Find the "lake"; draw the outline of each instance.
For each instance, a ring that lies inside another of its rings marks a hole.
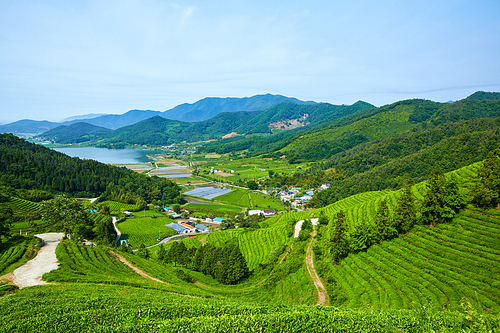
[[[72,157],[78,157],[82,159],[91,159],[108,164],[129,164],[149,162],[152,161],[147,155],[153,155],[158,153],[160,151],[136,149],[113,149],[90,147],[76,147],[74,148],[53,148],[53,150],[63,153]]]

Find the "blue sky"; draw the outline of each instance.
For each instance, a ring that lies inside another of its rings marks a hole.
[[[0,9],[0,122],[4,123],[26,118],[30,119],[58,121],[73,115],[92,113],[123,113],[131,109],[167,110],[181,103],[192,103],[205,97],[241,97],[270,93],[336,104],[348,104],[363,100],[378,106],[409,98],[424,98],[438,101],[459,100],[478,90],[500,91],[500,2],[479,0],[429,1],[382,0],[376,1],[182,1],[174,2],[158,0],[62,1],[1,1]]]

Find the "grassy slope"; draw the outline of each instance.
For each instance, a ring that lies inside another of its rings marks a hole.
[[[330,142],[335,140],[345,133],[350,132],[359,131],[370,140],[380,140],[409,130],[413,125],[407,120],[412,112],[412,107],[404,105],[387,111],[379,113],[371,117],[359,120],[353,123],[345,125],[340,127],[336,127],[301,136],[300,140],[296,140],[281,151],[285,152],[290,150],[303,149],[315,142],[322,141]]]

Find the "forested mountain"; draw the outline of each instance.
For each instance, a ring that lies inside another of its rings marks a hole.
[[[328,157],[336,153],[353,147],[358,144],[372,140],[375,140],[408,130],[412,126],[412,122],[417,122],[426,117],[427,112],[436,112],[438,103],[420,100],[409,100],[395,103],[384,107],[376,108],[367,103],[357,102],[351,106],[350,112],[329,119],[325,117],[315,119],[310,126],[299,128],[267,138],[236,138],[207,144],[204,149],[209,152],[226,153],[248,149],[252,155],[267,154],[277,156],[286,155],[291,162],[310,161],[317,161]]]
[[[177,185],[166,179],[139,174],[127,169],[112,166],[92,160],[82,160],[78,158],[73,158],[48,148],[25,141],[11,134],[0,134],[0,185],[10,187],[20,192],[32,190],[43,191],[54,194],[64,193],[71,196],[80,197],[94,197],[104,194],[109,198],[128,203],[148,202],[161,199],[163,195],[165,200],[173,203],[181,201],[180,191]]]
[[[79,119],[68,122],[67,124],[72,124],[78,122],[85,122],[96,126],[103,127],[110,129],[115,129],[137,123],[137,122],[162,114],[158,111],[146,110],[131,110],[125,113],[117,115],[111,114],[100,116],[95,118],[87,119]]]
[[[43,133],[40,137],[46,140],[54,141],[62,144],[73,143],[77,143],[89,141],[94,141],[99,138],[112,131],[108,128],[96,126],[85,122],[78,122],[68,126],[62,125]]]
[[[179,135],[182,131],[182,127],[188,124],[175,120],[166,119],[159,116],[155,116],[131,125],[122,127],[107,134],[104,141],[99,144],[101,146],[111,144],[125,144],[132,145],[137,144],[141,145],[145,144],[149,145],[160,146],[166,145],[180,141]]]
[[[0,133],[22,133],[37,134],[45,132],[58,126],[61,124],[57,123],[48,121],[39,121],[27,119],[23,119],[25,120],[21,120],[8,124],[0,125]]]
[[[166,119],[158,116],[145,120],[139,123],[121,128],[107,134],[101,145],[114,144],[141,144],[161,146],[183,141],[192,142],[213,139],[220,139],[224,136],[233,132],[240,135],[255,134],[272,134],[273,127],[269,125],[276,123],[284,123],[295,121],[297,128],[310,128],[321,124],[326,121],[335,119],[367,109],[374,108],[370,104],[363,102],[358,102],[350,106],[340,105],[333,105],[326,103],[307,105],[300,105],[288,102],[284,102],[262,111],[223,112],[208,120],[190,123]]]
[[[286,97],[281,95],[264,94],[266,95],[256,95],[251,97],[237,98],[226,98],[208,97],[192,104],[184,103],[162,113],[161,116],[165,118],[192,122],[206,120],[211,118],[222,112],[253,111],[264,110],[278,103],[287,102],[300,105],[305,104],[316,104],[312,101],[302,101],[295,98]]]
[[[497,93],[490,93],[478,92],[465,99],[452,103],[440,103],[417,99],[401,101],[377,108],[365,108],[351,114],[328,121],[323,121],[321,125],[296,128],[286,133],[282,133],[269,137],[252,138],[236,137],[221,141],[209,143],[203,148],[208,152],[226,153],[247,150],[251,156],[266,154],[274,157],[285,155],[291,163],[322,160],[329,157],[362,144],[379,141],[412,130],[421,130],[430,126],[435,126],[446,123],[477,118],[492,118],[500,116],[500,109],[496,99]]]
[[[404,183],[406,177],[410,177],[417,182],[425,179],[435,167],[439,167],[446,172],[484,159],[490,151],[494,150],[500,143],[500,118],[482,118],[439,125],[428,129],[409,132],[378,142],[371,143],[337,154],[322,164],[322,175],[329,179],[330,189],[316,193],[310,203],[311,207],[321,207],[354,194],[369,191],[400,188]]]

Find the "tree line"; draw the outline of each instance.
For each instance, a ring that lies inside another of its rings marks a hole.
[[[208,243],[198,248],[187,248],[182,241],[173,242],[170,248],[167,252],[162,243],[157,254],[158,260],[167,263],[171,263],[175,266],[179,265],[198,272],[211,276],[221,283],[226,284],[236,284],[249,273],[247,263],[239,248],[237,239],[233,239],[222,246],[218,247]]]

